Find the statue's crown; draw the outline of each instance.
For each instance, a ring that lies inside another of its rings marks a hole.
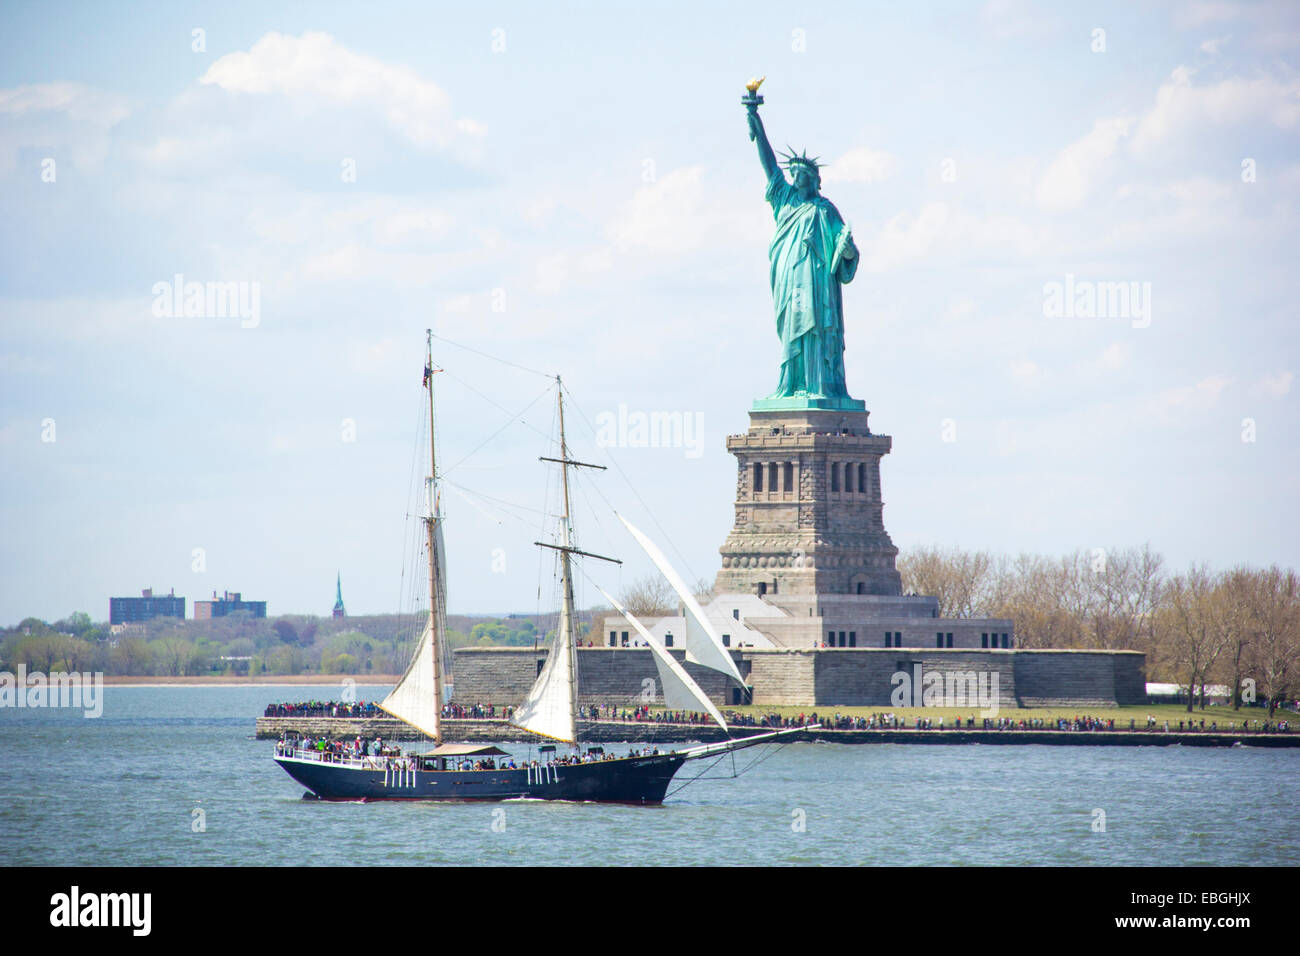
[[[799,165],[807,167],[815,171],[826,165],[819,162],[819,157],[808,157],[805,152],[797,154],[787,146],[788,151],[784,155],[784,164],[789,168]]]

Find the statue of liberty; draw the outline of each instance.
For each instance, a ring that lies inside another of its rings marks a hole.
[[[750,137],[757,142],[759,157],[767,177],[766,200],[771,204],[777,227],[769,248],[771,286],[778,334],[782,347],[780,376],[776,392],[755,404],[755,408],[861,408],[865,405],[848,397],[843,364],[844,330],[841,284],[852,281],[858,265],[858,252],[849,229],[833,204],[821,196],[818,158],[788,153],[785,164],[791,177],[788,181],[766,135],[757,109],[764,99],[756,93],[761,80],[747,83],[748,95],[741,100],[747,109]]]

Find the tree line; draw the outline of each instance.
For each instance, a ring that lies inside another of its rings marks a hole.
[[[0,631],[0,671],[16,672],[20,664],[29,672],[102,672],[107,675],[192,677],[321,674],[400,674],[405,670],[425,621],[427,610],[403,615],[376,615],[340,619],[295,615],[256,619],[245,611],[210,620],[157,618],[114,633],[106,622],[95,623],[82,611],[51,623],[33,617]],[[555,615],[512,615],[502,618],[449,615],[447,640],[450,647],[534,646],[552,639]],[[590,615],[579,622],[580,635],[587,635]]]
[[[1026,553],[1012,558],[987,552],[933,547],[912,549],[899,555],[897,565],[907,592],[938,597],[940,616],[1011,618],[1018,648],[1092,648],[1145,652],[1148,680],[1173,682],[1186,688],[1188,710],[1198,696],[1203,707],[1206,683],[1229,685],[1234,708],[1257,700],[1269,704],[1270,715],[1278,704],[1296,698],[1300,668],[1300,581],[1292,568],[1239,566],[1217,572],[1200,563],[1180,572],[1169,572],[1162,556],[1148,546],[1075,552],[1056,558]]]

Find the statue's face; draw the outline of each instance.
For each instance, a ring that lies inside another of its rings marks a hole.
[[[818,194],[819,177],[814,169],[802,164],[796,164],[791,167],[792,184],[803,199],[810,199]]]

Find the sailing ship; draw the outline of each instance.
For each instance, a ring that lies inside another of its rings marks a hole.
[[[379,707],[434,739],[433,749],[405,756],[354,754],[344,756],[287,743],[278,743],[275,761],[314,797],[330,800],[377,800],[381,799],[479,801],[529,799],[661,804],[678,770],[687,762],[712,758],[814,729],[816,725],[735,737],[715,704],[645,625],[603,589],[597,589],[626,618],[652,652],[666,708],[708,714],[728,735],[726,740],[671,751],[646,745],[621,758],[605,752],[603,747],[583,747],[579,737],[579,695],[572,559],[579,557],[622,562],[576,548],[571,525],[569,475],[571,468],[604,468],[571,458],[564,434],[564,388],[556,375],[559,431],[559,458],[541,458],[561,468],[562,513],[558,543],[534,542],[558,554],[562,605],[552,646],[530,692],[509,718],[513,726],[556,742],[540,748],[540,757],[519,762],[496,746],[443,742],[442,709],[451,701],[454,688],[446,625],[446,564],[434,434],[432,332],[428,332],[424,384],[429,393],[430,469],[425,479],[424,514],[428,560],[429,613],[407,670]],[[721,672],[744,688],[743,677],[697,600],[655,543],[619,514],[620,520],[677,593],[687,616],[685,660]],[[558,757],[557,743],[569,744],[573,753]]]

